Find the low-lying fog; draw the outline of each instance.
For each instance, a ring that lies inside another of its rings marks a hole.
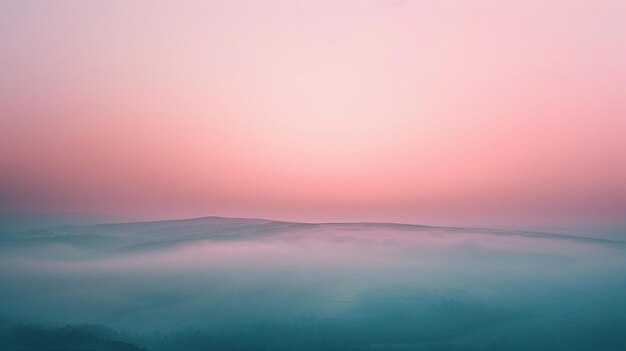
[[[599,350],[626,350],[626,243],[615,240],[516,231],[463,229],[390,224],[307,224],[219,218],[89,226],[69,226],[0,235],[0,349],[177,350]]]

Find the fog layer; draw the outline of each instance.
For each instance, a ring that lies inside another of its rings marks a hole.
[[[1,233],[0,246],[0,345],[10,349],[183,350],[506,350],[623,350],[626,346],[626,243],[613,240],[532,232],[367,223],[341,224],[310,224],[210,217],[190,220],[58,227],[41,230]]]

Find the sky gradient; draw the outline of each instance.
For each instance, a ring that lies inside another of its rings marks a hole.
[[[0,1],[0,212],[89,212],[146,218],[181,217],[212,215],[318,221],[390,221],[432,224],[468,224],[609,225],[626,223],[626,4],[619,0],[543,1],[179,1]]]

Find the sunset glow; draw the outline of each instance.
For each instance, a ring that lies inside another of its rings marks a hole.
[[[183,217],[216,215],[315,221],[372,220],[438,224],[555,224],[623,222],[626,214],[626,2],[622,1],[377,1],[0,1],[0,211],[89,212],[144,218]]]

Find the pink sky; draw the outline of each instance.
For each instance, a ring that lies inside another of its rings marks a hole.
[[[148,218],[213,215],[259,217],[312,221],[377,220],[437,224],[615,224],[625,220],[626,216],[626,1],[550,1],[433,1],[335,1],[0,1],[0,211],[82,211]]]

